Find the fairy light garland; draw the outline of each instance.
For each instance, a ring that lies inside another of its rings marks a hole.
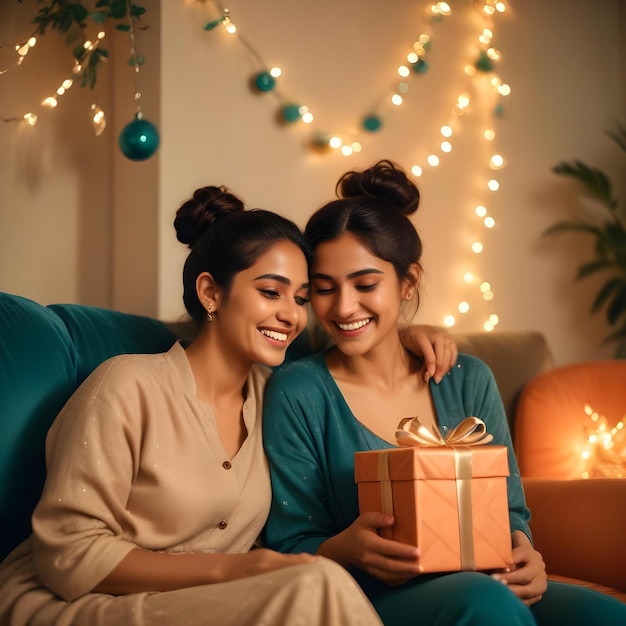
[[[581,475],[584,479],[602,477],[622,478],[626,477],[626,416],[619,420],[614,427],[609,427],[607,419],[592,408],[589,404],[585,404],[582,409],[589,418],[589,422],[583,426],[585,442],[581,455],[586,467]]]

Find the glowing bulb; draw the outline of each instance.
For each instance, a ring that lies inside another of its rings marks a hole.
[[[447,141],[443,141],[441,144],[441,150],[445,153],[449,153],[452,149],[452,145]]]
[[[51,97],[47,97],[42,103],[42,107],[43,106],[50,108],[54,108],[57,106],[58,102],[55,97],[49,96]]]
[[[488,291],[483,294],[483,299],[487,301],[491,301],[494,297],[494,293],[492,291]]]
[[[26,44],[20,47],[16,47],[17,53],[19,55],[22,57],[26,56],[29,51],[29,47],[30,48],[28,44]]]
[[[493,217],[489,216],[485,218],[483,222],[485,227],[489,229],[493,228],[495,225],[495,221]]]
[[[229,34],[234,34],[237,32],[237,28],[233,22],[232,22],[228,16],[227,15],[224,19],[223,24],[226,30]]]
[[[415,63],[419,60],[419,56],[416,53],[412,52],[407,55],[407,60],[410,64],[414,64]]]
[[[277,78],[281,76],[282,72],[281,68],[277,67],[272,67],[269,72],[272,77]]]
[[[500,57],[500,53],[497,49],[493,48],[488,48],[486,53],[488,57],[492,60],[497,61]]]
[[[352,144],[352,148],[354,152],[358,153],[361,152],[362,148],[362,145],[358,142],[353,142]]]
[[[461,301],[458,305],[458,309],[460,313],[464,314],[468,312],[470,308],[470,304],[464,301]]]
[[[485,5],[483,8],[483,12],[487,15],[493,15],[495,12],[495,8],[489,5]]]
[[[441,127],[441,135],[445,137],[451,137],[453,133],[452,129],[449,125],[445,125]]]
[[[506,6],[504,2],[498,2],[495,4],[495,8],[497,12],[504,13],[506,10]]]
[[[23,118],[30,127],[34,126],[37,122],[37,115],[33,114],[29,112],[24,115]]]
[[[581,453],[582,458],[586,460],[589,459],[590,455],[590,451],[588,450],[583,450],[582,455]]]
[[[63,87],[59,87],[56,91],[57,95],[61,96],[64,95],[65,91],[66,91]]]
[[[495,137],[495,131],[491,129],[486,129],[483,133],[484,138],[488,141],[492,141]]]
[[[466,65],[464,69],[465,73],[469,76],[473,76],[476,74],[476,70],[474,66],[470,65]]]
[[[497,154],[494,154],[490,159],[489,164],[492,169],[498,169],[504,166],[504,159],[501,155]]]
[[[502,84],[497,90],[499,94],[503,96],[507,96],[511,94],[511,89],[509,85],[507,84]]]
[[[409,88],[408,84],[404,82],[400,82],[398,85],[398,91],[401,93],[407,93]]]
[[[472,251],[477,254],[481,253],[483,250],[483,244],[479,242],[474,242],[471,247]]]
[[[353,152],[353,150],[351,146],[343,145],[341,149],[343,155],[346,156],[350,156]]]
[[[84,49],[89,50],[92,46],[93,45],[91,41],[87,40],[86,40],[83,45]]]
[[[97,35],[97,39],[100,40],[104,39],[104,38],[106,35],[105,31],[99,31]]]
[[[334,136],[330,138],[329,144],[332,148],[336,149],[341,147],[343,142],[342,141],[339,137],[335,136]]]
[[[488,181],[487,185],[490,190],[494,192],[498,190],[500,186],[498,181],[494,179],[492,179]]]
[[[402,96],[401,96],[398,94],[394,94],[391,99],[392,103],[397,106],[399,106],[403,101]]]
[[[398,74],[402,77],[407,77],[410,75],[410,71],[408,67],[403,65],[402,65],[398,67]]]
[[[62,87],[66,90],[70,88],[72,86],[73,82],[71,79],[67,79],[62,83]]]
[[[430,39],[429,35],[422,33],[419,37],[419,42],[423,45],[427,44],[430,40]]]
[[[444,317],[443,323],[446,327],[450,327],[454,326],[456,322],[455,317],[451,315],[448,315]]]
[[[434,167],[438,166],[440,161],[438,157],[432,154],[427,157],[427,161],[430,166]]]
[[[463,109],[469,106],[470,100],[470,96],[467,94],[463,93],[458,96],[457,105],[459,108]]]
[[[489,320],[494,326],[498,324],[499,322],[499,316],[495,314],[491,314],[489,318]]]
[[[34,37],[32,37],[27,41],[27,45],[30,47],[34,47],[36,45],[37,41],[38,40]]]
[[[480,288],[481,292],[485,293],[491,290],[491,286],[490,283],[486,282],[483,282],[480,286]]]
[[[487,209],[483,205],[479,205],[475,207],[475,212],[478,217],[484,217],[487,213]]]
[[[313,113],[307,112],[302,115],[301,118],[304,124],[310,124],[313,120],[314,118],[312,114]]]
[[[413,165],[411,169],[411,171],[414,176],[418,177],[422,176],[423,172],[422,168],[418,165]]]
[[[469,284],[474,281],[474,274],[471,272],[466,272],[464,275],[464,281]]]
[[[487,322],[484,322],[483,327],[486,332],[492,332],[493,330],[493,326],[489,321],[485,321]]]

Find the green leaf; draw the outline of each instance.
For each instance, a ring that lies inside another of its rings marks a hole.
[[[98,11],[100,12],[95,12],[90,15],[92,16],[90,16],[95,23],[100,24],[101,24],[107,19],[108,15],[107,13],[103,11]]]
[[[78,62],[82,61],[86,53],[86,50],[83,44],[84,43],[81,43],[74,48],[73,52],[73,56]]]
[[[597,260],[599,261],[594,261],[583,264],[578,270],[576,277],[579,280],[589,275],[602,270],[611,268],[615,265],[613,262],[606,260]]]
[[[607,300],[614,292],[620,288],[621,281],[617,278],[613,278],[606,283],[601,289],[596,296],[592,304],[591,311],[593,313],[597,312]]]
[[[623,280],[621,286],[615,295],[612,302],[608,306],[606,317],[610,325],[615,325],[622,316],[626,315],[626,284]]]
[[[84,27],[84,22],[89,16],[89,12],[82,4],[78,3],[74,3],[68,5],[67,9],[73,20],[77,23]]]
[[[109,2],[109,0],[98,0],[95,5],[96,8],[100,8],[103,7],[108,6]]]
[[[555,224],[545,230],[543,235],[551,235],[566,232],[581,232],[600,236],[602,231],[597,226],[583,222],[564,221]]]
[[[612,131],[607,131],[607,135],[616,142],[618,146],[622,148],[622,150],[626,151],[626,126],[616,122],[616,129]]]
[[[130,31],[131,28],[130,25],[126,24],[118,24],[115,26],[115,30],[120,31],[126,32]]]
[[[562,162],[553,167],[552,171],[557,174],[572,177],[584,186],[589,193],[600,200],[608,206],[612,206],[617,202],[613,199],[612,190],[612,185],[610,179],[599,169],[590,167],[581,161],[575,160],[572,162]]]
[[[146,9],[143,7],[138,5],[132,4],[131,7],[131,15],[135,17],[139,17],[145,13]]]
[[[127,12],[127,6],[125,0],[111,0],[109,7],[109,12],[111,17],[115,19],[121,19],[125,17]]]

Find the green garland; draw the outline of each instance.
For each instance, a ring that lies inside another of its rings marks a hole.
[[[115,30],[128,32],[131,28],[130,24],[131,20],[137,21],[137,28],[144,29],[149,28],[140,23],[139,18],[147,12],[144,7],[126,0],[97,0],[92,10],[79,0],[38,0],[39,4],[45,3],[32,21],[38,27],[33,35],[44,35],[48,27],[67,37],[68,45],[73,45],[73,54],[75,61],[83,67],[80,84],[93,90],[97,80],[97,73],[104,59],[109,57],[108,49],[98,46],[90,50],[85,48],[84,44],[88,39],[86,32],[90,21],[98,25],[111,21],[117,22]],[[131,58],[129,62],[133,65],[141,65],[144,58]],[[71,36],[75,30],[80,36]]]

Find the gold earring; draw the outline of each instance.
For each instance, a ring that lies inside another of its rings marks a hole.
[[[213,321],[212,309],[212,305],[210,305],[208,306],[207,315],[208,321],[211,322]]]

